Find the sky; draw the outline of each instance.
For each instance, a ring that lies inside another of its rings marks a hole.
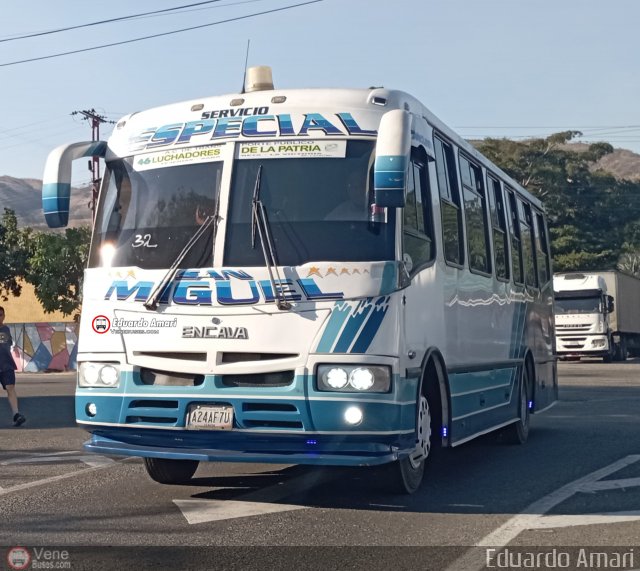
[[[0,34],[0,176],[41,179],[48,152],[62,144],[92,139],[90,125],[72,112],[92,108],[112,122],[128,113],[159,105],[213,95],[236,93],[241,89],[248,41],[248,65],[271,65],[276,88],[381,86],[408,91],[464,138],[504,137],[522,139],[571,129],[583,131],[582,141],[607,141],[617,147],[640,152],[640,31],[640,3],[636,0],[366,0],[321,0],[295,7],[311,0],[222,0],[158,14],[22,39],[16,37],[192,4],[199,0],[111,0],[107,3],[88,3],[84,0],[3,1]],[[198,29],[59,57],[48,56],[234,19]],[[74,166],[74,184],[89,182],[91,173],[80,164]],[[113,125],[103,124],[100,138],[106,139]]]

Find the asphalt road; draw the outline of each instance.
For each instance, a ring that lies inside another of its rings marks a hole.
[[[445,452],[431,468],[423,488],[414,496],[392,496],[381,492],[371,472],[364,469],[326,469],[291,466],[216,463],[201,465],[190,486],[164,486],[149,480],[139,459],[110,458],[85,454],[81,446],[88,435],[74,423],[73,396],[75,377],[71,374],[18,375],[21,408],[28,420],[22,428],[12,428],[8,405],[0,399],[0,547],[0,568],[20,568],[22,552],[8,550],[19,545],[28,549],[32,568],[63,568],[120,569],[124,564],[143,569],[259,569],[305,567],[309,569],[472,569],[514,567],[514,560],[504,559],[534,551],[557,565],[534,568],[596,568],[593,557],[611,567],[640,569],[640,359],[624,363],[576,362],[560,364],[560,401],[552,409],[533,417],[530,438],[526,446],[507,446],[491,435]],[[48,554],[35,546],[47,546],[52,552]]]

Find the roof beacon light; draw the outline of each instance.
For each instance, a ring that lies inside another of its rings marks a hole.
[[[245,91],[250,92],[268,90],[273,90],[274,88],[272,76],[272,69],[268,66],[257,66],[246,69]]]

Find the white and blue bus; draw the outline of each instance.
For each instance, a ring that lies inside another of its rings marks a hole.
[[[44,174],[43,208],[50,227],[67,225],[72,161],[82,157],[102,157],[105,163],[84,284],[78,349],[77,422],[92,434],[84,448],[96,453],[142,457],[150,477],[162,483],[187,483],[201,461],[219,461],[359,466],[375,466],[389,490],[412,493],[420,486],[426,462],[437,448],[455,446],[500,428],[508,441],[525,442],[532,413],[545,409],[557,399],[551,265],[547,225],[542,204],[408,94],[388,89],[274,89],[269,67],[250,68],[244,92],[189,101],[127,115],[118,122],[108,142],[70,143],[51,152]]]

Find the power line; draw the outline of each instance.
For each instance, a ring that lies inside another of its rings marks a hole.
[[[107,121],[106,117],[99,114],[93,108],[89,110],[73,111],[71,116],[82,115],[83,119],[87,121],[91,124],[92,132],[92,141],[100,141],[100,125],[104,123],[116,123],[113,121]],[[95,218],[95,208],[98,195],[100,179],[100,166],[99,157],[93,156],[89,161],[89,169],[92,174],[92,197],[89,206],[92,212],[93,217]]]
[[[10,38],[0,39],[0,43],[42,36],[88,27],[109,23],[142,17],[157,14],[169,12],[197,6],[219,2],[223,0],[207,0],[201,2],[170,8],[125,16],[109,19],[92,22],[84,24],[40,32],[27,34]]]
[[[310,1],[246,15],[210,23],[152,35],[96,46],[54,54],[21,60],[0,64],[0,67],[5,67],[25,63],[44,60],[73,54],[85,52],[132,43],[136,42],[170,35],[236,21],[273,13],[321,2],[325,0],[310,0]]]

